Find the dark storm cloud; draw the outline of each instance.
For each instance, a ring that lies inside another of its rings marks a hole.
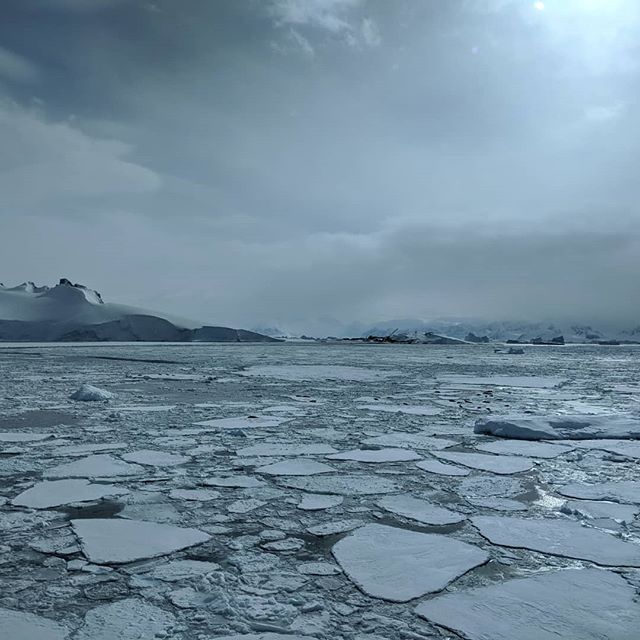
[[[301,328],[323,318],[368,321],[400,316],[481,315],[488,318],[583,319],[630,324],[637,323],[640,219],[637,180],[639,67],[634,34],[640,23],[639,10],[631,0],[549,0],[543,12],[524,0],[453,0],[445,2],[338,0],[149,1],[7,0],[0,10],[0,160],[2,281],[49,280],[66,274],[103,290],[107,297],[211,320],[244,324],[275,321]]]

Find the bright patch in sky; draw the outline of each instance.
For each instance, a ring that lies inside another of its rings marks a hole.
[[[544,2],[538,1],[539,2],[534,2],[534,8],[539,11],[543,11],[545,9],[545,5]]]

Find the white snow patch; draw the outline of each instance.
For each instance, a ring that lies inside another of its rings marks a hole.
[[[45,509],[72,503],[92,501],[108,497],[124,495],[129,493],[128,489],[106,484],[92,484],[86,480],[69,480],[45,481],[39,483],[15,497],[11,502],[14,506],[20,506],[37,509]]]
[[[70,395],[70,399],[77,401],[108,401],[114,397],[113,393],[89,384],[83,384],[80,388]]]

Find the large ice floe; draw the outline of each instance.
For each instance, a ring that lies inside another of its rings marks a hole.
[[[107,484],[93,484],[86,480],[78,479],[66,479],[62,480],[40,482],[18,495],[10,502],[14,505],[36,509],[46,509],[68,504],[98,500],[108,497],[121,496],[129,493],[128,489]]]
[[[394,602],[405,602],[425,594],[439,591],[457,578],[488,560],[488,554],[477,547],[442,535],[421,533],[377,524],[369,524],[357,530],[333,546],[332,553],[344,571],[358,587],[370,596]]]
[[[119,519],[80,519],[71,521],[72,527],[80,542],[84,554],[91,561],[98,564],[120,564],[167,554],[205,542],[210,539],[210,535],[198,530],[150,522]]]
[[[557,489],[558,493],[568,497],[587,500],[599,500],[633,504],[640,504],[640,481],[632,480],[618,481],[595,483],[575,483],[562,486]]]
[[[556,440],[563,439],[570,440],[593,439],[640,439],[640,419],[629,416],[616,415],[584,415],[572,416],[568,415],[552,416],[493,416],[482,418],[476,421],[474,429],[475,433],[507,438],[526,440]]]
[[[524,472],[530,470],[533,466],[533,461],[527,458],[522,457],[491,455],[475,453],[457,452],[442,452],[433,452],[439,459],[476,469],[487,471],[501,475],[509,475]]]
[[[578,522],[562,519],[540,519],[494,516],[476,516],[471,519],[473,524],[485,538],[494,544],[515,548],[527,549],[547,554],[590,561],[603,566],[624,567],[640,567],[640,545],[622,541],[618,538],[598,530],[583,526]]]
[[[64,640],[68,637],[69,629],[53,620],[22,611],[0,608],[0,637],[9,640]]]
[[[396,496],[386,496],[376,502],[377,506],[387,511],[424,524],[431,525],[448,525],[460,523],[465,520],[465,516],[424,500],[407,495],[398,495]]]
[[[59,465],[46,470],[43,475],[47,478],[108,478],[122,476],[133,476],[144,472],[144,468],[138,465],[125,462],[107,454],[97,454],[75,461]]]
[[[417,614],[433,623],[454,631],[469,640],[632,640],[638,637],[640,626],[640,607],[636,599],[635,589],[620,576],[612,572],[593,569],[548,572],[469,590],[438,596],[419,605],[416,609]]]

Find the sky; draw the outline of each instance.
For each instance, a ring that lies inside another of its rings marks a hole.
[[[53,284],[62,276],[99,290],[106,300],[156,309],[209,323],[323,333],[353,322],[370,323],[397,318],[466,318],[577,321],[632,327],[640,324],[640,39],[640,3],[633,0],[126,0],[3,0],[0,6],[0,281],[10,286],[26,280]]]

